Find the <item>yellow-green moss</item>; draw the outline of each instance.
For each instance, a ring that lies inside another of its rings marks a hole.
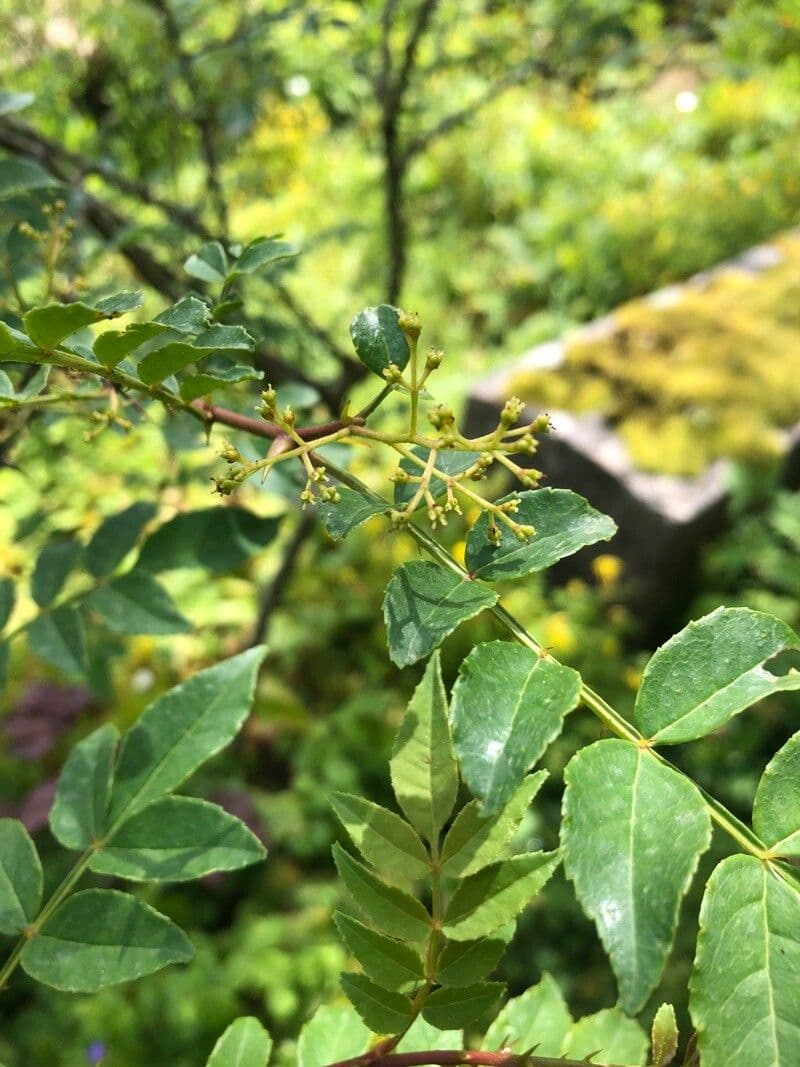
[[[613,329],[600,339],[577,338],[567,343],[565,363],[559,370],[521,373],[512,381],[512,390],[538,406],[580,412],[599,411],[605,414],[625,442],[635,462],[643,469],[674,474],[695,474],[716,458],[729,457],[757,465],[775,456],[780,448],[780,430],[800,421],[800,237],[792,233],[775,242],[783,258],[779,264],[756,274],[731,268],[704,287],[684,289],[676,303],[658,307],[642,299],[623,306],[615,313]]]

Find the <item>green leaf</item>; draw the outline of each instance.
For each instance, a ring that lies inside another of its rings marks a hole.
[[[404,882],[427,876],[430,872],[430,859],[423,843],[409,824],[396,814],[359,796],[342,793],[331,794],[332,807],[354,843],[366,860],[391,880]]]
[[[36,603],[41,607],[48,607],[56,597],[81,554],[81,546],[76,540],[58,538],[50,541],[44,546],[38,557],[31,579],[31,593]]]
[[[188,881],[203,877],[213,872],[237,870],[263,860],[266,852],[257,837],[238,819],[216,805],[196,798],[169,796],[156,801],[124,822],[118,830],[110,835],[104,847],[93,856],[89,867],[98,873],[139,881],[170,882]]]
[[[451,713],[454,745],[462,775],[473,794],[482,800],[485,814],[494,814],[500,810],[531,768],[562,729],[564,716],[578,704],[582,678],[577,672],[516,643],[495,641],[476,646],[463,662],[452,695]]]
[[[9,376],[4,371],[0,370],[0,400],[4,400],[13,399],[15,396],[15,392],[13,383]]]
[[[200,397],[241,382],[260,380],[264,377],[264,372],[255,370],[252,366],[236,365],[231,367],[217,369],[212,373],[199,373],[182,378],[179,388],[182,398],[190,402]]]
[[[475,800],[469,802],[459,813],[446,835],[441,852],[442,872],[449,877],[471,875],[484,867],[505,857],[510,843],[533,799],[547,776],[544,770],[525,778],[499,813],[491,818],[482,814],[480,802]]]
[[[800,648],[800,641],[790,628],[775,618],[746,608],[720,608],[698,621],[693,622],[657,650],[645,669],[635,706],[634,721],[644,736],[658,743],[678,743],[705,736],[766,695],[777,691],[800,688],[800,672],[793,671],[786,675],[772,674],[767,662],[784,650]]]
[[[143,304],[143,297],[141,291],[131,290],[125,290],[97,300],[94,305],[102,314],[104,318],[114,318],[140,308]]]
[[[18,391],[17,396],[22,399],[31,398],[40,394],[44,389],[48,382],[52,369],[50,365],[44,364],[39,366],[26,385],[20,387]]]
[[[459,988],[442,988],[434,990],[428,997],[422,1009],[423,1016],[429,1023],[441,1029],[473,1025],[477,1019],[493,1010],[499,1001],[505,989],[504,984],[496,982],[483,982]]]
[[[15,819],[3,818],[0,822],[0,933],[10,935],[20,934],[36,917],[41,905],[43,878],[41,864],[35,846],[23,824]]]
[[[171,634],[191,631],[191,623],[180,613],[166,590],[147,570],[138,568],[113,579],[90,592],[85,599],[86,605],[99,614],[107,627],[115,632],[129,635],[146,634]]]
[[[99,334],[93,345],[93,351],[100,363],[107,367],[114,367],[146,342],[169,329],[165,324],[157,322],[131,323],[124,331],[114,330],[109,330]]]
[[[338,912],[333,917],[340,935],[348,950],[370,978],[386,989],[395,990],[409,982],[422,981],[425,975],[423,962],[419,954],[405,944],[372,930],[348,915]]]
[[[144,543],[136,566],[156,573],[182,567],[202,567],[218,574],[234,570],[275,539],[281,522],[274,517],[262,518],[243,508],[231,506],[207,508],[178,515],[156,529]]]
[[[104,577],[112,573],[136,544],[143,529],[156,513],[155,505],[142,501],[136,503],[104,520],[94,533],[85,550],[86,567],[94,577]]]
[[[223,352],[253,352],[255,345],[254,339],[242,325],[225,325],[214,323],[208,327],[196,337],[192,343],[199,348]]]
[[[336,503],[322,501],[317,506],[317,513],[330,536],[337,540],[341,540],[359,526],[374,516],[387,513],[390,509],[388,505],[371,501],[358,492],[342,486],[339,490],[341,500]]]
[[[562,1046],[561,1055],[574,1060],[591,1056],[596,1062],[640,1065],[647,1061],[648,1041],[645,1032],[636,1021],[627,1017],[617,1008],[603,1010],[593,1015],[582,1018],[573,1024]]]
[[[210,320],[210,314],[207,305],[194,296],[186,296],[157,316],[154,321],[182,333],[197,333],[206,327]]]
[[[558,1057],[572,1025],[572,1018],[558,984],[549,973],[545,973],[539,983],[531,987],[521,995],[508,1001],[501,1010],[487,1031],[482,1042],[482,1049],[489,1050],[507,1048],[514,1052],[521,1054],[535,1048],[536,1054],[545,1057]]]
[[[342,988],[367,1026],[376,1034],[392,1034],[404,1029],[412,1019],[411,1003],[408,997],[382,988],[364,975],[356,974],[341,974],[340,981]]]
[[[443,931],[447,938],[455,940],[470,940],[483,937],[511,921],[526,906],[545,884],[559,863],[560,855],[556,852],[535,852],[521,854],[503,862],[488,866],[461,882],[451,899],[445,913]]]
[[[193,341],[173,341],[145,355],[138,364],[137,372],[142,381],[149,385],[157,384],[174,374],[192,364],[208,357],[212,351],[197,347]]]
[[[32,621],[27,628],[28,639],[31,649],[40,659],[71,677],[85,677],[87,666],[84,625],[78,611],[70,605],[63,605],[51,612],[41,615]]]
[[[514,923],[495,934],[494,938],[483,938],[472,941],[448,941],[437,960],[436,979],[442,986],[458,988],[471,985],[483,978],[495,968],[506,948],[508,942],[514,931]]]
[[[39,934],[25,945],[19,962],[29,976],[50,987],[70,992],[94,993],[106,987],[150,974],[171,963],[188,962],[195,953],[185,934],[173,923],[150,906],[128,894],[110,890],[87,890],[70,897],[47,920]]]
[[[256,1017],[242,1017],[232,1022],[216,1043],[207,1062],[206,1067],[267,1067],[272,1048],[272,1039]]]
[[[212,284],[224,282],[228,269],[228,260],[224,249],[218,241],[213,241],[205,244],[195,253],[189,256],[184,263],[184,270],[191,276]]]
[[[576,894],[586,913],[594,920],[617,977],[621,1004],[630,1015],[639,1011],[658,982],[674,938],[681,900],[689,887],[699,859],[710,843],[711,827],[707,810],[698,789],[684,776],[659,762],[652,754],[625,740],[606,739],[579,750],[565,769],[566,788],[563,805],[562,838],[566,873],[575,885]]]
[[[59,776],[55,798],[49,814],[49,825],[54,837],[68,849],[84,850],[103,837],[106,826],[106,816],[112,785],[114,764],[119,738],[118,729],[110,723],[97,729],[72,748]]]
[[[457,574],[433,562],[413,561],[403,565],[395,571],[387,586],[383,609],[388,636],[389,654],[394,663],[401,667],[407,666],[430,654],[458,625],[496,603],[498,595],[495,591],[462,578]]]
[[[350,334],[358,357],[365,366],[379,376],[391,364],[395,364],[400,370],[404,369],[410,357],[410,350],[407,338],[398,325],[399,311],[394,307],[383,304],[376,307],[365,308],[355,316],[350,325]]]
[[[655,1014],[651,1028],[651,1054],[654,1067],[665,1067],[672,1062],[677,1052],[679,1035],[674,1008],[671,1003],[662,1003]]]
[[[35,344],[45,351],[52,351],[62,341],[80,329],[97,322],[106,317],[103,312],[82,302],[78,301],[70,304],[55,303],[33,309],[24,315],[23,322],[26,331]]]
[[[0,693],[1,695],[6,685],[9,660],[10,656],[8,641],[0,641]]]
[[[460,1030],[442,1030],[431,1025],[420,1015],[414,1021],[394,1050],[399,1053],[417,1051],[421,1049],[430,1050],[447,1050],[460,1049],[464,1047],[463,1036]]]
[[[55,187],[62,184],[37,163],[32,160],[9,158],[0,159],[0,195],[4,198],[35,189]]]
[[[421,903],[407,893],[384,883],[370,870],[347,853],[336,843],[333,847],[333,856],[339,875],[357,907],[370,924],[391,936],[414,942],[423,941],[430,931],[431,920]]]
[[[37,351],[36,347],[25,334],[17,330],[0,320],[0,359],[12,361],[25,361],[31,358]]]
[[[298,255],[300,251],[288,242],[262,237],[251,241],[242,251],[230,275],[255,273],[277,262],[292,258]]]
[[[519,541],[507,526],[500,524],[501,539],[497,545],[488,540],[488,519],[486,511],[482,514],[467,535],[465,561],[471,575],[486,580],[518,578],[546,568],[586,546],[610,539],[618,530],[612,519],[591,507],[585,499],[570,491],[550,488],[509,494],[500,503],[516,497],[519,501],[519,509],[513,516],[517,523],[534,526],[536,532],[528,541]]]
[[[16,598],[16,593],[14,581],[10,578],[2,578],[0,581],[0,631],[4,628],[12,614]]]
[[[344,1007],[336,1006],[323,1006],[317,1009],[313,1017],[301,1030],[297,1046],[298,1067],[325,1067],[332,1062],[362,1054],[370,1045],[371,1035],[369,1030],[352,1007],[348,1005]]]
[[[797,994],[800,971],[800,894],[784,882],[769,866],[748,855],[729,856],[717,867],[708,881],[700,913],[700,926],[695,967],[690,986],[690,1010],[696,1028],[703,1067],[730,1067],[736,1063],[752,1067],[782,1067],[800,1062],[800,999]]]
[[[441,673],[440,658],[437,651],[429,660],[425,672],[412,697],[395,741],[390,762],[391,781],[398,803],[407,817],[429,842],[436,840],[442,827],[451,814],[458,791],[458,772],[452,748],[448,720],[447,700]]]
[[[18,112],[28,107],[35,99],[35,94],[30,92],[16,92],[0,90],[0,114],[2,116]]]
[[[250,711],[259,668],[265,653],[264,646],[259,646],[198,673],[185,682],[157,698],[143,713],[123,739],[117,765],[109,815],[111,825],[128,818],[175,789],[199,767],[233,740]]]
[[[448,476],[461,473],[471,467],[480,456],[480,452],[442,450],[438,452],[433,468]],[[396,482],[394,489],[394,501],[397,508],[405,508],[418,490],[418,484],[413,482]],[[430,450],[421,446],[416,446],[411,450],[422,461],[423,467],[407,458],[401,459],[399,466],[409,474],[419,476],[424,468],[430,454]],[[434,476],[431,480],[432,494],[436,500],[447,492],[446,485]]]
[[[785,856],[800,856],[800,732],[798,732],[780,749],[767,766],[759,783],[753,806],[753,827],[760,838],[774,853]]]

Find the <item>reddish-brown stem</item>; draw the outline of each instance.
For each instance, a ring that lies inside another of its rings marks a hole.
[[[450,1050],[435,1050],[401,1053],[383,1051],[386,1045],[382,1044],[360,1055],[332,1063],[327,1067],[430,1067],[501,1067],[580,1067],[579,1061],[514,1053],[510,1051]]]
[[[201,399],[193,402],[193,406],[211,421],[244,431],[253,435],[269,439],[275,439],[287,436],[285,432],[277,426],[262,420],[220,407]],[[364,419],[358,416],[345,420],[335,420],[325,423],[300,428],[295,432],[303,441],[309,441],[324,437],[350,426],[364,426]]]

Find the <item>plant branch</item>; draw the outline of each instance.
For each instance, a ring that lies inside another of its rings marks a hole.
[[[586,1061],[567,1060],[562,1058],[542,1057],[528,1053],[518,1054],[508,1050],[492,1051],[470,1050],[434,1050],[398,1053],[382,1051],[381,1045],[360,1055],[332,1063],[327,1067],[471,1067],[566,1067],[585,1067]],[[595,1067],[604,1067],[598,1063]]]

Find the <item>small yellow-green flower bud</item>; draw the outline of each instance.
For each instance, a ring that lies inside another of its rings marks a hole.
[[[514,396],[507,400],[500,414],[500,422],[502,426],[507,427],[514,425],[519,419],[525,407],[524,402]]]
[[[395,363],[391,363],[383,370],[382,375],[389,385],[399,384],[402,380],[402,373],[399,367]]]
[[[439,368],[442,362],[444,355],[444,351],[431,348],[427,354],[425,367],[429,371],[433,371]]]
[[[280,413],[280,420],[283,425],[289,428],[294,426],[296,419],[296,415],[294,409],[290,406],[286,406]]]
[[[421,320],[418,313],[401,311],[398,318],[398,324],[409,340],[416,341],[421,333]]]
[[[551,426],[550,416],[547,414],[542,414],[533,421],[531,428],[534,433],[548,433],[552,427]]]

